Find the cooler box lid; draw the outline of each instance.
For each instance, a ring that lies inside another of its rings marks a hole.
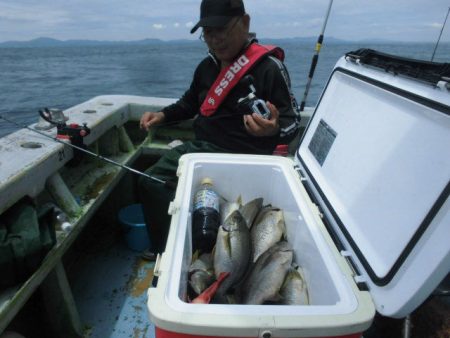
[[[444,82],[434,85],[405,76],[392,74],[348,57],[342,57],[338,62],[329,80],[306,130],[296,154],[296,161],[306,179],[307,188],[316,198],[329,223],[329,229],[342,245],[342,253],[352,261],[360,275],[358,280],[366,283],[379,313],[387,316],[403,317],[412,311],[425,300],[449,271],[450,263],[450,135],[450,93],[448,84]]]

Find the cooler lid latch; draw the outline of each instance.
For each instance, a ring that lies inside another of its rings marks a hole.
[[[175,200],[169,203],[168,213],[171,217],[172,216],[178,212],[179,211],[179,207],[175,202]]]
[[[450,77],[446,77],[442,76],[440,81],[437,82],[436,86],[441,89],[445,90],[450,91]]]
[[[357,286],[360,291],[368,291],[368,287],[366,281],[366,280],[360,273],[351,256],[350,252],[345,250],[341,250],[341,254],[343,257],[347,262],[347,264],[350,268],[351,269],[353,278]]]

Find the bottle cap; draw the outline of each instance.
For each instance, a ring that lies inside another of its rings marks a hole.
[[[213,183],[212,179],[208,177],[206,177],[202,179],[201,183],[202,185],[204,184],[208,184],[212,185]]]
[[[61,225],[61,229],[66,232],[68,232],[72,230],[72,224],[68,222],[63,222]]]

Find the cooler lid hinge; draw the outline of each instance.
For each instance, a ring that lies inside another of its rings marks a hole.
[[[294,165],[294,168],[298,175],[299,175],[301,183],[302,182],[304,182],[308,180],[306,177],[306,176],[302,170],[299,165]]]
[[[309,180],[299,165],[298,164],[293,166],[298,175],[302,184],[303,184],[312,202],[316,208],[317,209],[317,213],[322,220],[324,217],[324,213],[316,199],[312,193],[310,188],[307,183]]]
[[[353,278],[357,286],[360,291],[368,291],[368,287],[365,279],[360,273],[358,269],[351,256],[350,252],[345,250],[341,250],[341,254],[346,261],[352,272]]]

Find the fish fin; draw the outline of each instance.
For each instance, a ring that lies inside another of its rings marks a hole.
[[[188,280],[189,285],[193,292],[197,295],[199,295],[202,291],[197,288],[194,283],[190,280]]]
[[[273,303],[278,303],[282,302],[284,298],[277,292],[277,293],[270,298],[265,301],[275,302]]]
[[[236,202],[239,206],[240,208],[242,205],[242,197],[240,194],[236,200]]]
[[[305,277],[303,269],[299,266],[297,264],[297,267],[295,269],[299,275],[302,280],[304,281],[306,280]]]
[[[227,293],[226,295],[227,303],[230,304],[238,304],[236,298],[234,294],[231,294]]]
[[[260,209],[263,205],[264,198],[262,197],[258,197],[260,198],[256,198],[255,201],[256,201],[258,206],[259,206]]]
[[[191,302],[193,303],[197,303],[208,304],[215,295],[220,285],[230,274],[230,272],[221,272],[218,277],[217,280],[206,289],[197,297]]]
[[[192,260],[191,261],[192,263],[196,261],[199,257],[200,255],[200,251],[198,250],[196,250],[192,256]]]

